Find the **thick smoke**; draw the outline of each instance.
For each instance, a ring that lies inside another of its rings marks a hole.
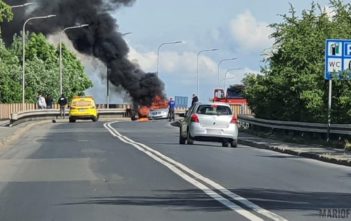
[[[93,56],[101,60],[110,70],[110,80],[114,85],[123,87],[130,95],[134,102],[144,105],[150,105],[154,96],[163,96],[163,84],[154,73],[145,73],[127,59],[129,48],[118,31],[118,27],[115,20],[110,13],[122,6],[131,6],[135,0],[33,0],[29,2],[35,2],[35,9],[29,13],[25,13],[24,9],[16,9],[15,14],[15,20],[9,23],[3,24],[2,33],[7,43],[11,42],[14,33],[20,33],[24,22],[28,17],[54,14],[58,16],[44,20],[39,20],[29,23],[25,29],[35,32],[41,32],[47,35],[55,33],[62,30],[63,28],[80,24],[89,24],[89,27],[84,28],[77,30],[71,30],[66,32],[68,37],[79,52]],[[27,3],[27,0],[7,0],[6,2],[11,5]]]

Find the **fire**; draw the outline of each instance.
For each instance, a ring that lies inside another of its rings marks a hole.
[[[156,96],[153,100],[153,101],[150,108],[152,110],[159,109],[163,109],[168,108],[168,102],[167,100],[160,97],[161,96]]]
[[[163,109],[168,108],[168,101],[159,96],[156,96],[153,100],[153,101],[150,107],[145,106],[141,106],[138,110],[138,115],[139,117],[138,122],[145,122],[149,121],[149,116],[150,110],[152,110]]]
[[[138,110],[138,114],[139,118],[138,121],[141,122],[145,122],[149,121],[149,118],[148,118],[150,110],[149,108],[145,106],[141,106]]]

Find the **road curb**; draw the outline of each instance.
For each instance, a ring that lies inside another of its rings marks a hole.
[[[239,144],[245,145],[253,147],[260,149],[272,150],[272,151],[293,155],[308,158],[317,160],[330,163],[347,166],[351,166],[351,160],[345,159],[337,159],[329,156],[325,154],[323,155],[314,153],[306,152],[301,152],[289,149],[282,149],[275,146],[272,146],[267,144],[263,144],[257,143],[253,141],[244,140],[239,138],[238,141]]]

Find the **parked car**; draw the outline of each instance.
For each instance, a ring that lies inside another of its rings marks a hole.
[[[167,119],[168,117],[169,112],[168,108],[164,108],[162,109],[155,109],[150,111],[149,116],[150,119]]]
[[[194,141],[200,141],[221,142],[223,147],[228,147],[230,143],[231,147],[237,147],[238,130],[237,121],[237,117],[233,115],[232,111],[229,105],[224,103],[196,103],[189,109],[185,115],[183,120],[180,121],[180,126],[179,143],[182,144],[194,144]]]
[[[94,121],[94,122],[98,120],[98,112],[96,108],[95,102],[92,96],[74,96],[70,104],[69,117],[69,122],[73,123],[74,122],[78,119],[86,119]]]

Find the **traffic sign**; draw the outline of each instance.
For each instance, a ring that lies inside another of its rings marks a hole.
[[[351,79],[351,40],[331,39],[327,39],[329,40],[326,40],[325,63],[325,78],[326,80],[330,80],[334,78],[341,79]]]

